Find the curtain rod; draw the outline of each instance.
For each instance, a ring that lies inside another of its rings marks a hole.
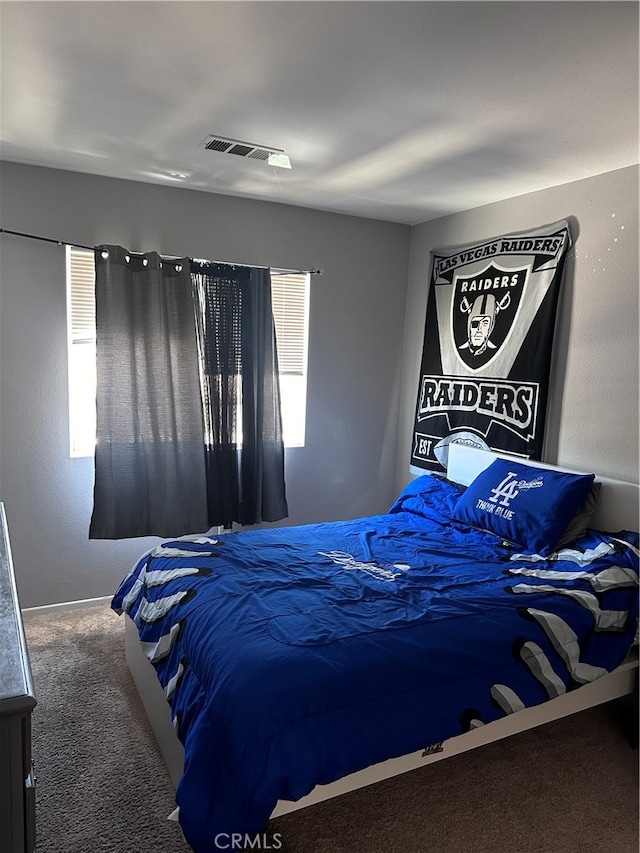
[[[0,233],[4,233],[29,239],[52,243],[62,246],[69,245],[91,251],[96,247],[85,246],[77,243],[69,243],[59,240],[21,232],[0,228]],[[255,266],[266,269],[272,269],[282,274],[301,274],[322,275],[324,270],[313,268],[306,270],[299,270],[287,269],[279,267],[270,268],[259,265],[239,264],[235,262],[215,260],[208,263],[214,263],[223,264],[231,266],[244,266],[248,267]],[[143,253],[131,252],[134,254],[145,254]]]

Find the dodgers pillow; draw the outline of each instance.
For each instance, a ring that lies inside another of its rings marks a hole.
[[[496,459],[490,466],[478,475],[461,496],[454,507],[453,518],[457,520],[493,533],[516,544],[527,552],[545,556],[553,551],[562,534],[589,490],[594,479],[594,474],[580,475],[539,468],[504,459]]]

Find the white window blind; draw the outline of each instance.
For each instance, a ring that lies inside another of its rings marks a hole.
[[[69,271],[71,290],[70,311],[71,339],[72,343],[94,341],[96,336],[95,303],[95,274],[94,255],[92,251],[79,249],[71,247],[69,253]]]
[[[306,370],[306,362],[308,283],[306,274],[284,274],[272,273],[272,308],[274,319],[278,352],[279,373],[289,375],[303,375]]]

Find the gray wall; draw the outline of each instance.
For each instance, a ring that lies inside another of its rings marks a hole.
[[[323,277],[312,277],[306,447],[286,450],[286,479],[292,524],[354,517],[383,512],[394,498],[398,409],[410,227],[268,203],[7,163],[0,164],[2,227],[84,244],[117,243],[134,250],[157,250],[162,253],[300,269],[323,268]],[[92,459],[69,458],[64,248],[2,234],[0,277],[0,499],[5,502],[22,607],[109,595],[137,557],[154,540],[87,541],[92,502],[93,474]]]
[[[431,250],[436,247],[455,246],[564,219],[569,219],[575,243],[567,259],[554,345],[546,439],[546,461],[638,483],[638,166],[634,166],[427,222],[413,228],[411,240],[400,416],[396,489],[409,481],[410,447],[423,340]]]
[[[248,200],[5,163],[0,164],[2,226],[88,245],[110,241],[130,248],[292,268],[322,267],[326,274],[312,280],[306,447],[287,450],[286,469],[292,524],[353,517],[384,511],[409,476],[408,462],[426,306],[430,250],[569,218],[576,243],[569,256],[561,301],[552,372],[547,460],[637,482],[638,478],[638,170],[636,166],[409,227]],[[87,541],[93,482],[92,459],[69,459],[64,251],[61,247],[5,236],[0,239],[0,499],[6,504],[22,607],[110,594],[138,555],[155,540]]]

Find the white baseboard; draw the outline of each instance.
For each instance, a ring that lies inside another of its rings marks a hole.
[[[104,596],[96,598],[57,603],[29,608],[25,608],[21,610],[23,618],[31,616],[83,608],[92,607],[109,606],[113,596]]]

